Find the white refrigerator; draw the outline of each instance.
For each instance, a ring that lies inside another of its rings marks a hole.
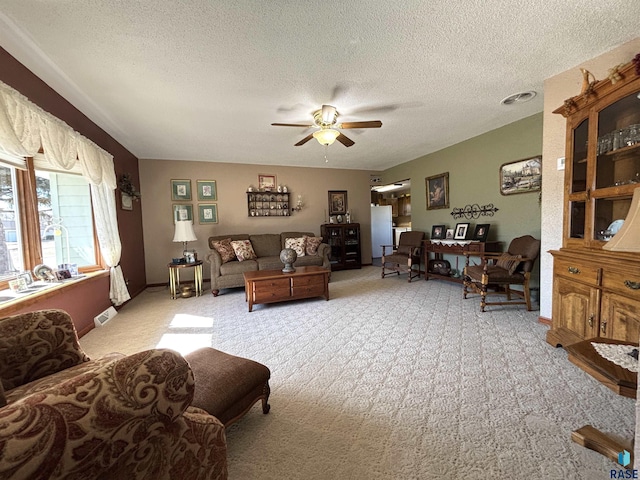
[[[392,206],[389,205],[385,206],[371,206],[371,227],[372,249],[372,258],[378,258],[382,257],[382,249],[381,245],[393,245],[392,230]]]

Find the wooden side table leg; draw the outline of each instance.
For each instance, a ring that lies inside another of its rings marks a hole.
[[[612,438],[590,425],[587,425],[571,433],[572,441],[584,447],[595,451],[605,456],[616,463],[618,462],[618,454],[626,449],[631,455],[631,463],[624,468],[633,469],[633,442],[620,442]]]

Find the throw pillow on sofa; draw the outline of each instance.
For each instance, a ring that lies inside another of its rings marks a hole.
[[[251,240],[239,240],[235,241],[230,241],[236,256],[240,262],[257,258],[257,257],[250,241]]]
[[[301,257],[305,256],[305,237],[301,237],[297,238],[285,238],[285,248],[289,248],[293,249],[296,253],[297,257]]]
[[[322,242],[322,237],[315,237],[305,236],[305,245],[306,255],[317,255],[317,251],[319,247]]]
[[[231,239],[230,238],[219,241],[213,242],[212,244],[215,250],[220,254],[223,264],[233,260],[237,257],[236,256],[233,246],[231,244]]]

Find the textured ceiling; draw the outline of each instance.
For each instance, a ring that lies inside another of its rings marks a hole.
[[[575,66],[638,36],[639,1],[565,0],[459,0],[336,1],[162,0],[0,0],[0,45],[140,158],[190,160],[383,170],[542,111],[542,80]],[[313,140],[298,148],[293,145],[312,131],[302,128],[271,127],[270,123],[309,123],[313,111],[325,103],[337,106],[341,121],[382,120],[383,128],[342,131],[357,143],[349,149],[338,143],[327,148],[328,164],[324,158],[325,148]],[[533,89],[539,94],[529,103],[502,107],[500,100],[513,93]]]

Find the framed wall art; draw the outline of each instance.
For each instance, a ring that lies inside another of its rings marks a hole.
[[[178,180],[171,180],[171,184],[172,198],[173,201],[189,201],[192,199],[191,188],[191,180],[187,179],[182,179]]]
[[[487,238],[489,230],[490,224],[477,224],[474,231],[473,239],[481,242],[485,242]]]
[[[199,224],[217,224],[218,222],[217,204],[199,204],[198,206]]]
[[[133,197],[123,192],[121,192],[121,208],[124,210],[129,210],[129,211],[133,210]]]
[[[454,239],[457,240],[465,240],[467,235],[468,230],[470,225],[469,223],[458,223],[455,228]]]
[[[426,205],[427,210],[449,208],[449,171],[441,174],[436,175],[425,178],[426,190]]]
[[[258,175],[258,188],[262,191],[269,191],[276,190],[276,184],[277,184],[275,175]]]
[[[499,174],[500,188],[500,193],[503,195],[537,192],[541,190],[541,156],[531,157],[513,162],[506,163],[500,166]]]
[[[193,206],[190,204],[173,204],[173,222],[175,223],[176,221],[193,220]]]
[[[432,225],[431,239],[445,239],[446,229],[445,225]]]
[[[338,215],[346,215],[348,209],[347,198],[347,191],[328,191],[328,198],[329,216]]]
[[[196,180],[197,188],[197,197],[198,201],[206,201],[213,202],[217,201],[217,195],[216,180]]]

